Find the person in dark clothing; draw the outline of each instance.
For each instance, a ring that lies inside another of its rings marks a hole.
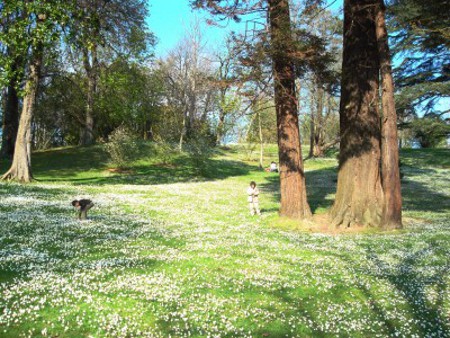
[[[88,199],[79,199],[81,200],[76,200],[72,201],[72,206],[73,206],[79,211],[78,215],[78,219],[82,220],[86,220],[87,218],[87,213],[94,205],[92,201]]]

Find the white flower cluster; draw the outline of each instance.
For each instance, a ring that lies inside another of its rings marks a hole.
[[[225,337],[449,337],[450,295],[450,239],[449,210],[434,212],[430,206],[423,205],[423,220],[408,220],[408,231],[386,234],[329,235],[281,231],[264,224],[270,213],[257,220],[247,217],[245,198],[237,187],[242,185],[240,179],[231,177],[225,182],[197,182],[147,186],[143,185],[68,186],[53,184],[35,184],[28,186],[0,183],[0,336],[13,337]],[[434,178],[412,173],[404,188],[412,184],[417,191],[439,189],[439,195],[450,196],[450,190],[438,182],[444,182],[443,169],[436,171]],[[88,221],[78,222],[70,208],[71,199],[86,195],[95,202]],[[417,217],[419,207],[405,199],[406,217]]]

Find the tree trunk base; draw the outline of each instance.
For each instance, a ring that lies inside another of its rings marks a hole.
[[[13,168],[9,169],[0,179],[6,181],[17,181],[21,183],[29,183],[33,181],[33,179],[32,175],[25,173],[20,174]]]

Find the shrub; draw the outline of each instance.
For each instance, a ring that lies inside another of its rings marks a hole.
[[[208,159],[212,156],[214,151],[212,142],[209,138],[202,135],[196,135],[195,137],[191,137],[188,142],[185,146],[185,150],[189,155],[195,168],[199,174],[205,175],[206,171]]]
[[[122,169],[129,167],[130,163],[134,161],[138,158],[139,154],[139,144],[137,139],[132,132],[125,127],[121,126],[114,130],[109,136],[109,142],[105,145],[107,153],[109,154],[111,163],[116,167]]]

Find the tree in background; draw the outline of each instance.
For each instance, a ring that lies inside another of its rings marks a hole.
[[[69,5],[56,1],[50,5],[43,1],[29,1],[20,3],[5,2],[1,9],[0,17],[11,17],[11,13],[20,12],[2,33],[0,39],[14,54],[9,55],[9,58],[2,60],[2,68],[7,69],[10,60],[14,60],[19,56],[26,59],[27,70],[24,77],[25,83],[23,105],[20,117],[12,164],[9,170],[3,175],[2,179],[15,179],[22,182],[28,182],[32,181],[31,162],[31,142],[32,136],[31,128],[33,116],[35,112],[35,105],[45,47],[56,43],[62,25],[66,22]],[[14,76],[15,72],[7,71],[6,76],[9,80]]]
[[[119,0],[75,0],[76,4],[72,19],[66,32],[68,44],[75,63],[81,63],[87,79],[85,116],[80,137],[80,144],[85,145],[93,144],[95,138],[94,131],[96,114],[95,110],[98,93],[98,82],[101,75],[101,64],[106,65],[113,60],[123,58],[127,60],[138,59],[142,62],[149,54],[149,48],[153,43],[153,35],[148,31],[145,21],[148,14],[146,2],[142,0],[123,1]]]
[[[300,111],[304,116],[302,123],[302,130],[304,135],[309,135],[310,148],[308,157],[319,157],[324,156],[325,152],[339,142],[337,92],[339,85],[339,80],[341,64],[342,42],[342,21],[330,11],[320,6],[306,6],[299,3],[295,9],[294,19],[297,39],[310,49],[315,49],[315,56],[308,58],[306,62],[298,64],[298,80],[297,85],[301,104]]]
[[[182,151],[185,143],[192,139],[197,140],[200,134],[210,139],[210,114],[216,109],[216,90],[214,86],[214,72],[211,59],[207,57],[204,51],[204,43],[199,22],[195,22],[187,34],[169,54],[165,60],[160,60],[158,72],[162,76],[165,88],[165,98],[168,108],[167,112],[175,115],[170,119],[166,119],[167,127],[171,127],[169,121],[173,121],[175,125],[172,130],[178,134],[178,140],[179,150]]]
[[[436,147],[448,138],[450,134],[450,125],[437,114],[428,114],[422,118],[418,118],[414,120],[410,123],[409,127],[415,140],[417,140],[422,148],[431,148]]]
[[[396,81],[398,92],[396,100],[398,109],[412,109],[416,108],[423,109],[427,113],[438,113],[435,109],[436,105],[441,99],[450,97],[450,28],[450,14],[448,0],[431,0],[427,1],[415,0],[390,0],[388,10],[388,20],[392,33],[393,50],[395,57],[401,61],[400,65],[395,69]],[[449,109],[445,109],[441,114],[449,113]]]

